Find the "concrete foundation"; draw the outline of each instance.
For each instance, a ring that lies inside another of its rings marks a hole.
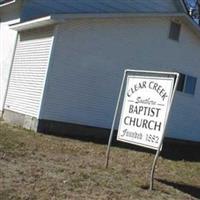
[[[23,128],[37,132],[55,135],[65,137],[70,137],[84,139],[86,140],[90,138],[90,140],[98,140],[98,141],[102,140],[107,141],[108,139],[110,130],[96,127],[92,127],[83,125],[74,124],[63,122],[54,121],[50,120],[38,119],[37,118],[22,114],[12,111],[8,110],[4,110],[3,115],[3,120],[8,123],[19,126],[23,127]]]
[[[6,123],[7,122],[11,124],[20,126],[26,129],[28,129],[36,132],[38,128],[38,119],[34,117],[22,114],[8,110],[4,110],[3,115],[3,121],[4,119]]]

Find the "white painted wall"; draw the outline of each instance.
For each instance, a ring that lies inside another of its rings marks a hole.
[[[0,113],[2,110],[3,104],[5,96],[6,89],[7,87],[9,74],[13,55],[17,36],[17,32],[9,28],[9,25],[14,24],[19,22],[20,20],[19,15],[20,17],[21,1],[17,1],[17,2],[4,7],[0,7]]]
[[[199,115],[200,111],[200,73],[199,62],[200,40],[188,27],[183,24],[179,43],[168,38],[170,23],[170,18],[151,18],[146,18],[107,19],[79,20],[71,20],[59,26],[58,36],[56,40],[54,56],[51,61],[52,65],[49,68],[48,76],[40,117],[42,119],[46,119],[80,124],[99,127],[110,128],[116,103],[124,68],[128,68],[150,70],[179,71],[198,78],[195,97],[183,93],[177,92],[172,114],[167,128],[168,136],[183,139],[200,141],[200,119]]]

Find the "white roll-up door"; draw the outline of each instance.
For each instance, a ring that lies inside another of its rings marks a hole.
[[[49,27],[44,29],[31,30],[22,32],[21,31],[19,40],[17,46],[13,64],[12,69],[8,90],[5,107],[5,109],[35,117],[38,117],[41,101],[43,91],[45,82],[47,69],[48,67],[53,39],[53,27]]]

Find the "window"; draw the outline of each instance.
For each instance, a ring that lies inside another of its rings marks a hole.
[[[197,78],[192,76],[187,75],[180,73],[179,80],[177,87],[177,89],[178,91],[193,95],[195,94],[195,90],[197,81]]]
[[[186,79],[184,92],[190,94],[194,95],[196,86],[197,78],[191,76],[187,76],[187,79]]]
[[[171,22],[169,34],[169,38],[176,41],[179,41],[180,34],[181,28],[181,24],[175,22]]]

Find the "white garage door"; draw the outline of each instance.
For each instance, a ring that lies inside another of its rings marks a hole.
[[[38,117],[38,114],[40,107],[45,80],[51,51],[51,47],[53,42],[53,27],[47,27],[49,28],[25,31],[20,33],[20,37],[18,42],[13,64],[12,69],[8,91],[6,100],[5,109],[13,111],[35,117]]]

